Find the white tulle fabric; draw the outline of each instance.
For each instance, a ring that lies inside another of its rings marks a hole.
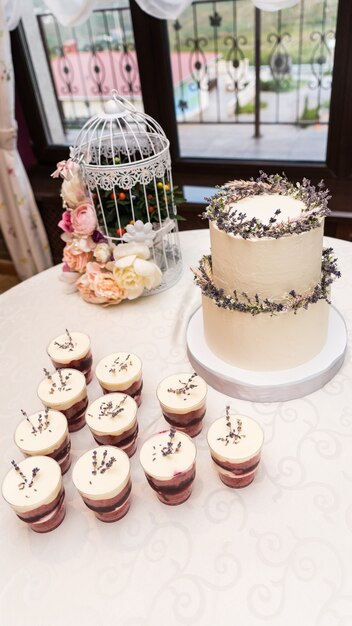
[[[49,247],[46,235],[27,175],[17,149],[17,126],[14,116],[14,78],[8,26],[14,27],[19,16],[22,2],[17,0],[13,2],[6,2],[0,1],[0,227],[17,272],[20,278],[25,279],[49,267],[52,263]]]
[[[76,26],[84,22],[95,8],[99,8],[97,0],[45,0],[45,4],[50,11],[63,26],[70,27]],[[173,20],[177,18],[191,4],[192,0],[136,0],[141,9],[150,15],[158,19]],[[25,0],[2,0],[6,8],[6,15],[8,26],[10,30],[16,27],[21,17],[21,12],[23,4]],[[262,10],[271,11],[276,11],[294,6],[300,0],[252,0],[253,5]]]

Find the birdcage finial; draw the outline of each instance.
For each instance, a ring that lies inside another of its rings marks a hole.
[[[115,89],[111,91],[111,98],[106,103],[104,107],[105,113],[113,115],[117,117],[123,117],[127,115],[127,113],[135,113],[136,109],[134,105],[124,97],[122,96]]]

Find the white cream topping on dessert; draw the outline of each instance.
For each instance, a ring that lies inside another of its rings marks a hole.
[[[180,414],[196,410],[201,407],[205,400],[207,392],[207,386],[204,380],[199,375],[193,375],[193,379],[191,373],[182,373],[169,376],[160,382],[157,388],[157,396],[160,403],[165,410]]]
[[[24,453],[32,455],[34,454],[41,455],[49,454],[58,448],[64,441],[68,435],[68,430],[67,419],[60,411],[44,409],[41,411],[30,415],[19,423],[16,429],[14,438],[16,444]]]
[[[87,452],[80,457],[73,468],[72,477],[73,482],[80,493],[90,499],[94,500],[111,499],[120,493],[128,483],[130,478],[130,461],[128,456],[125,452],[118,448],[113,446],[106,446],[102,445]]]
[[[302,212],[305,208],[305,203],[292,197],[279,194],[261,194],[251,196],[238,201],[229,205],[230,213],[236,211],[246,214],[248,221],[254,217],[258,219],[265,224],[269,224],[270,218],[275,217],[277,223],[283,222],[295,218],[299,217]],[[280,209],[281,213],[275,216],[275,211]]]
[[[51,341],[47,349],[48,355],[56,362],[64,364],[70,363],[71,361],[85,357],[90,349],[90,338],[86,334],[79,332],[72,332],[71,331],[60,335]]]
[[[196,457],[196,447],[191,438],[184,433],[174,429],[170,429],[158,433],[154,435],[143,444],[140,453],[140,462],[145,472],[151,476],[159,480],[170,480],[179,473],[189,470],[192,466]],[[167,452],[171,446],[171,453]],[[170,433],[174,433],[173,437]]]
[[[227,419],[225,416],[218,419],[210,426],[207,435],[207,440],[212,453],[217,459],[225,461],[231,461],[240,463],[249,460],[257,454],[261,449],[264,439],[264,434],[262,429],[256,421],[246,416],[230,413],[229,416],[231,427],[227,426]]]
[[[137,404],[133,398],[125,394],[119,393],[109,393],[99,398],[89,405],[86,414],[86,421],[88,425],[94,433],[103,435],[108,434],[118,435],[131,428],[136,421],[137,417]]]
[[[140,359],[134,354],[126,352],[117,352],[109,355],[100,360],[96,367],[95,373],[101,385],[105,388],[112,391],[123,391],[139,380],[142,374],[142,364]]]
[[[69,408],[86,397],[87,393],[85,376],[79,370],[68,368],[63,368],[50,374],[50,378],[46,377],[42,380],[38,387],[37,392],[39,398],[45,406],[55,409],[64,410]]]
[[[46,456],[30,456],[17,464],[23,476],[13,467],[8,473],[3,481],[2,492],[4,499],[19,513],[24,513],[50,503],[56,498],[62,486],[62,478],[60,466],[54,459]],[[39,470],[32,480],[33,470]]]

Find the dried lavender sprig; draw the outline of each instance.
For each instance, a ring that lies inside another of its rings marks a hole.
[[[116,357],[111,366],[109,370],[109,373],[116,373],[116,367],[114,366],[119,366],[118,372],[125,371],[127,371],[128,367],[128,365],[132,365],[132,361],[128,362],[130,358],[130,354],[129,353],[121,363],[120,360],[120,356]]]
[[[161,449],[160,451],[163,457],[168,456],[176,453],[180,450],[182,443],[183,442],[179,441],[176,446],[174,440],[176,433],[176,429],[172,428],[171,428],[169,432],[169,440],[164,447],[160,445]],[[153,460],[154,461],[155,460],[157,455],[157,451],[156,451],[152,454]],[[152,447],[155,449],[155,446]]]
[[[74,350],[74,345],[72,337],[68,329],[65,329],[68,339],[68,341],[62,344],[56,341],[53,343],[56,345],[60,348],[66,350],[68,347],[70,352]]]
[[[229,429],[228,434],[224,437],[218,437],[217,440],[225,442],[226,447],[232,440],[233,444],[237,445],[243,437],[244,439],[246,435],[242,434],[242,420],[239,418],[237,418],[236,423],[236,427],[232,427],[230,412],[230,407],[228,404],[226,407],[226,416],[225,414],[226,425]]]
[[[125,403],[128,396],[126,394],[119,403],[114,406],[112,401],[106,402],[102,402],[99,408],[100,412],[98,416],[98,420],[105,416],[114,418],[126,409],[122,405]]]
[[[186,383],[180,380],[179,381],[180,385],[181,383],[181,388],[172,389],[174,388],[169,388],[166,390],[170,393],[174,393],[177,395],[185,394],[189,391],[197,387],[199,385],[192,383],[192,380],[198,375],[194,372],[189,378]]]
[[[26,412],[22,409],[21,408],[21,412],[24,417],[31,427],[32,428],[31,433],[36,436],[37,432],[37,428],[35,426],[31,421]]]
[[[333,257],[333,252],[332,248],[325,248],[322,254],[322,268],[321,281],[313,288],[299,295],[292,289],[286,297],[284,302],[275,302],[268,299],[260,300],[257,293],[252,299],[246,294],[241,294],[245,301],[241,300],[238,295],[235,289],[232,294],[225,294],[224,290],[216,287],[213,281],[212,274],[211,256],[207,256],[203,257],[197,270],[193,270],[195,282],[201,289],[204,296],[211,298],[218,307],[230,310],[234,310],[255,315],[262,313],[268,313],[271,315],[292,310],[295,314],[299,308],[308,308],[309,305],[323,299],[329,302],[329,288],[333,281],[341,276],[341,274],[337,267],[337,259]]]

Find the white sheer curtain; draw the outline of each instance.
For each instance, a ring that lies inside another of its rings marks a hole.
[[[45,0],[47,7],[55,16],[60,23],[66,26],[75,26],[83,22],[94,8],[96,4],[96,0]],[[141,9],[154,17],[161,19],[175,19],[191,4],[192,0],[136,0]],[[293,6],[299,2],[299,0],[252,0],[252,3],[257,7],[264,10],[275,11]],[[23,0],[14,0],[14,4],[20,4]]]
[[[49,247],[46,235],[26,172],[17,149],[17,126],[14,116],[14,81],[9,32],[9,25],[15,27],[21,12],[22,0],[13,0],[6,2],[0,0],[0,227],[17,272],[21,279],[27,278],[49,267],[52,263]]]

